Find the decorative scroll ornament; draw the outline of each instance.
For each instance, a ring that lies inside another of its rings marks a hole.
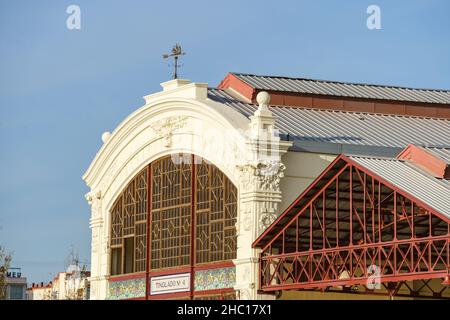
[[[285,165],[278,161],[263,160],[259,162],[255,165],[251,164],[247,164],[242,166],[236,166],[241,173],[241,182],[242,186],[246,189],[250,189],[251,187],[255,187],[261,190],[268,191],[278,191],[281,178],[285,176],[284,175]]]
[[[284,176],[285,165],[278,161],[263,161],[258,164],[256,173],[259,178],[260,184],[260,189],[278,190],[279,188],[280,179]]]
[[[85,197],[91,207],[91,214],[92,218],[96,218],[100,216],[101,216],[101,209],[102,203],[101,205],[102,199],[102,192],[100,191],[91,191],[86,194]]]
[[[90,206],[92,205],[93,197],[92,192],[89,192],[85,194],[85,198]]]
[[[93,220],[91,220],[92,236],[91,241],[91,245],[93,253],[98,253],[98,243],[100,236],[100,232],[102,225],[101,213],[102,201],[102,195],[101,191],[91,191],[85,195],[85,197],[91,207],[91,216]]]
[[[244,189],[250,189],[251,187],[256,185],[256,181],[257,181],[255,173],[255,168],[252,164],[249,164],[245,165],[238,165],[237,168],[240,174],[240,183]]]
[[[174,131],[183,127],[186,125],[188,117],[186,116],[175,116],[173,117],[168,117],[154,123],[151,127],[158,136],[158,137],[163,139],[164,147],[170,147],[172,143],[172,137]]]
[[[275,213],[275,210],[266,208],[261,214],[259,220],[259,224],[258,226],[260,231],[263,231],[268,227],[275,221],[277,217]]]
[[[95,191],[97,192],[91,191],[85,194],[85,199],[87,200],[89,205],[91,205],[97,200],[101,200],[102,196],[102,195],[101,191]]]

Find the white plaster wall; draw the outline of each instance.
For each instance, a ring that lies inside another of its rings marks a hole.
[[[30,300],[43,300],[46,295],[46,291],[47,292],[51,289],[45,288],[33,288],[30,292],[28,298]]]
[[[277,215],[281,214],[308,186],[312,183],[317,176],[321,174],[326,167],[335,159],[337,155],[302,152],[289,152],[282,156],[282,160],[287,169],[284,172],[284,176],[281,181],[280,186],[282,194],[282,200]]]

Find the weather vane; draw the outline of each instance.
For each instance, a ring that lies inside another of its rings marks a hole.
[[[187,53],[183,52],[181,46],[178,44],[176,44],[172,49],[171,53],[169,54],[163,54],[163,58],[166,59],[172,57],[174,58],[174,70],[173,79],[177,79],[178,75],[177,73],[178,67],[181,67],[181,65],[178,65],[178,58],[186,54]]]

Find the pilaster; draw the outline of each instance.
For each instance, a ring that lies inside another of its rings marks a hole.
[[[234,262],[236,266],[236,284],[235,288],[239,293],[239,299],[253,299],[269,298],[272,296],[263,296],[258,294],[259,282],[259,268],[258,264],[259,250],[252,248],[253,241],[277,218],[278,206],[281,201],[280,181],[282,178],[285,167],[281,161],[281,155],[286,152],[291,143],[281,142],[275,126],[275,118],[269,109],[270,95],[265,92],[260,92],[257,97],[259,107],[251,118],[248,133],[246,140],[246,158],[238,168],[240,172],[239,187],[239,219],[237,227],[238,233],[237,258]]]

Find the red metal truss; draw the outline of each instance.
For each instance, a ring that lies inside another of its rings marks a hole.
[[[406,281],[443,278],[449,275],[450,222],[447,216],[434,211],[410,195],[395,187],[344,156],[340,156],[285,212],[277,221],[282,224],[273,224],[254,244],[262,249],[260,261],[260,289],[266,292],[271,291],[293,289],[309,289],[359,285],[365,286],[371,283],[402,283]]]

